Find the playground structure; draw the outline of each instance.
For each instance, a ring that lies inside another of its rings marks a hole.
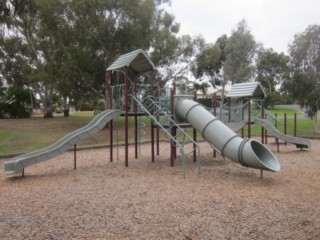
[[[105,111],[97,116],[85,127],[68,135],[49,147],[41,150],[19,156],[5,163],[5,174],[24,173],[25,167],[50,159],[74,146],[79,141],[92,135],[104,127],[109,122],[109,128],[113,129],[114,121],[122,112],[124,116],[125,127],[125,166],[129,166],[129,130],[129,117],[134,116],[135,144],[135,158],[138,158],[138,150],[143,130],[143,124],[140,118],[145,116],[151,120],[151,161],[154,162],[155,154],[155,144],[159,155],[159,135],[160,129],[171,142],[170,155],[170,162],[172,167],[177,156],[177,148],[180,148],[180,158],[182,162],[184,176],[187,155],[193,155],[193,160],[198,163],[198,172],[201,172],[200,148],[197,142],[197,130],[201,133],[211,146],[223,156],[246,167],[264,170],[275,172],[280,171],[280,164],[272,152],[259,142],[251,139],[244,139],[240,137],[220,121],[221,115],[227,115],[220,109],[220,118],[216,117],[198,103],[192,100],[195,96],[177,96],[174,89],[162,89],[155,81],[154,66],[148,55],[144,51],[139,49],[119,57],[107,70],[109,74],[109,109],[116,109]],[[110,161],[113,161],[113,153],[114,139],[112,131],[110,131]],[[233,112],[238,112],[230,107],[228,116],[230,121]],[[193,128],[193,137],[189,135],[185,128]],[[251,122],[250,110],[249,110],[248,121],[249,127]],[[249,109],[251,109],[249,97]]]
[[[122,113],[124,117],[125,145],[125,166],[129,167],[129,117],[134,117],[134,143],[135,159],[139,154],[139,145],[145,132],[142,118],[148,117],[151,121],[151,162],[155,161],[155,145],[157,156],[160,152],[159,139],[161,130],[171,143],[170,154],[170,164],[174,167],[174,161],[177,157],[177,148],[180,149],[180,157],[183,167],[183,172],[185,177],[186,156],[192,155],[194,162],[198,162],[198,169],[199,175],[201,170],[200,148],[197,142],[197,131],[201,133],[214,149],[223,156],[243,166],[257,169],[270,171],[275,172],[280,171],[280,164],[272,152],[259,142],[250,138],[250,125],[255,121],[270,131],[270,127],[262,124],[258,117],[251,115],[251,97],[246,104],[241,104],[241,108],[229,106],[225,111],[222,106],[208,110],[195,101],[193,95],[181,96],[176,95],[175,88],[171,89],[162,88],[155,82],[155,67],[149,57],[144,51],[139,49],[121,56],[107,69],[109,76],[109,110],[103,112],[98,115],[86,126],[68,135],[49,147],[41,150],[19,156],[5,163],[5,174],[24,173],[24,168],[49,159],[61,154],[72,147],[78,142],[87,137],[91,136],[101,129],[108,123],[108,127],[112,130],[114,126],[114,120]],[[257,83],[247,85],[241,84],[235,85],[235,91],[230,91],[229,97],[250,96],[255,94],[264,95],[263,88]],[[226,116],[229,122],[245,121],[248,126],[249,138],[243,139],[230,129],[222,121]],[[110,161],[113,161],[113,154],[114,140],[113,131],[110,131]],[[306,140],[295,144],[300,147],[310,147],[310,143]],[[193,137],[188,134],[187,128],[193,128]],[[261,115],[260,119],[264,119],[265,114],[261,106]],[[290,138],[285,139],[289,142],[294,140]],[[242,87],[245,91],[238,92]]]

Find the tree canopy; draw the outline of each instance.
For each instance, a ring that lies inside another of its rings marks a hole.
[[[296,34],[292,43],[289,47],[291,70],[291,78],[285,82],[284,87],[300,105],[308,109],[308,116],[315,117],[320,105],[320,61],[320,25],[311,25],[302,33]]]

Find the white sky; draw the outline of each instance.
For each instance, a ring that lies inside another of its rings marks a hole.
[[[309,25],[314,24],[320,25],[320,0],[172,0],[171,7],[165,9],[174,15],[177,22],[181,23],[180,30],[180,34],[198,35],[202,35],[208,43],[214,43],[221,35],[226,34],[230,37],[232,30],[236,29],[237,25],[242,19],[246,20],[249,28],[254,36],[256,41],[263,44],[264,48],[272,48],[278,52],[283,52],[287,53],[288,48],[288,44],[292,42],[296,33],[304,32]]]

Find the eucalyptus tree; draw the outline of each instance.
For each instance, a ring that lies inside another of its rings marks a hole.
[[[291,59],[290,63],[292,68],[292,77],[285,82],[284,86],[298,103],[309,110],[307,112],[310,117],[317,117],[317,113],[320,107],[320,34],[320,25],[310,25],[304,32],[296,34],[294,37],[294,41],[289,46],[289,52]]]
[[[18,57],[23,60],[19,69],[25,81],[42,99],[46,117],[52,116],[52,108],[53,100],[58,93],[65,99],[69,99],[75,104],[83,99],[108,99],[107,92],[108,77],[106,75],[106,68],[121,54],[140,48],[150,52],[158,65],[167,66],[181,56],[180,52],[180,43],[189,42],[184,38],[179,40],[176,35],[178,31],[178,24],[174,22],[174,17],[166,12],[161,8],[162,4],[171,3],[167,0],[134,0],[130,1],[108,0],[93,0],[89,1],[83,0],[71,1],[59,0],[55,1],[37,0],[27,0],[33,5],[26,5],[26,10],[10,16],[10,21],[6,21],[7,26],[10,26],[10,34],[3,38],[6,66],[13,65]],[[7,46],[11,41],[16,41],[20,46],[15,53],[16,58],[8,57]],[[5,78],[10,78],[8,67]]]
[[[283,53],[278,53],[271,49],[265,49],[261,48],[258,52],[256,65],[257,79],[260,83],[267,91],[271,92],[275,92],[277,86],[281,86],[284,81],[289,78],[290,71],[289,62],[290,58],[282,52]]]
[[[231,35],[228,39],[225,49],[226,59],[224,63],[224,77],[225,81],[229,81],[233,83],[239,83],[249,81],[252,77],[254,73],[254,67],[253,62],[256,51],[256,47],[257,45],[255,40],[249,29],[245,20],[241,20],[238,25],[236,30],[233,31]]]

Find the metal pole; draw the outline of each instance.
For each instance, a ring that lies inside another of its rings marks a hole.
[[[135,115],[134,113],[135,130],[135,159],[139,158],[138,157],[138,126],[137,109],[137,105],[138,104],[134,103],[134,111]],[[137,75],[135,71],[134,76],[134,95],[137,96]]]
[[[152,119],[151,122],[151,158],[153,163],[155,161],[154,140],[154,125]],[[152,76],[151,75],[150,73],[149,77],[150,75],[151,83],[151,95],[154,96],[154,80]],[[151,111],[152,114],[154,114],[154,108],[152,108]]]
[[[109,134],[110,150],[110,162],[113,162],[113,120],[111,120],[109,124]],[[112,76],[112,71],[109,71],[109,109],[112,109],[112,83],[113,85]]]
[[[287,115],[288,114],[284,113],[284,134],[287,135]],[[287,144],[285,141],[285,146]]]
[[[264,104],[262,100],[261,105],[261,118],[265,118],[264,108]],[[265,143],[264,140],[264,136],[265,130],[264,132],[264,127],[261,127],[261,133],[262,143],[264,144]]]
[[[196,143],[194,143],[193,144],[193,150],[194,148],[193,155],[193,162],[196,162],[197,158],[196,157]],[[197,140],[197,132],[195,128],[193,128],[193,140],[196,142]],[[194,101],[198,100],[197,99],[197,93],[198,92],[194,91]]]
[[[297,115],[298,114],[294,113],[294,134],[295,138],[297,134]]]
[[[75,143],[74,145],[74,170],[76,170],[77,166],[77,158],[76,154],[77,148]]]
[[[159,125],[156,129],[156,140],[157,152],[157,156],[161,155],[160,154],[160,141],[159,143],[160,136],[160,132]],[[161,96],[159,86],[157,86],[156,90],[156,94],[158,101],[160,98],[160,94]],[[159,115],[157,120],[159,121]],[[151,73],[154,74],[154,72]],[[152,77],[154,77],[153,74]]]
[[[214,93],[213,98],[213,113],[215,117],[217,113],[216,109],[217,107],[217,98],[216,93]],[[216,151],[217,150],[213,149],[213,158],[216,158]],[[222,118],[220,117],[219,117],[220,119]]]
[[[129,136],[128,131],[128,99],[129,89],[128,72],[128,67],[125,67],[125,166],[128,167],[128,140]]]
[[[174,149],[173,140],[171,140],[170,143],[170,164],[172,168],[174,165]],[[173,115],[174,107],[174,91],[175,90],[171,89],[170,94],[170,107],[171,115]],[[171,134],[173,134],[173,130],[171,127]]]
[[[249,97],[248,108],[248,138],[251,138],[251,97]]]

